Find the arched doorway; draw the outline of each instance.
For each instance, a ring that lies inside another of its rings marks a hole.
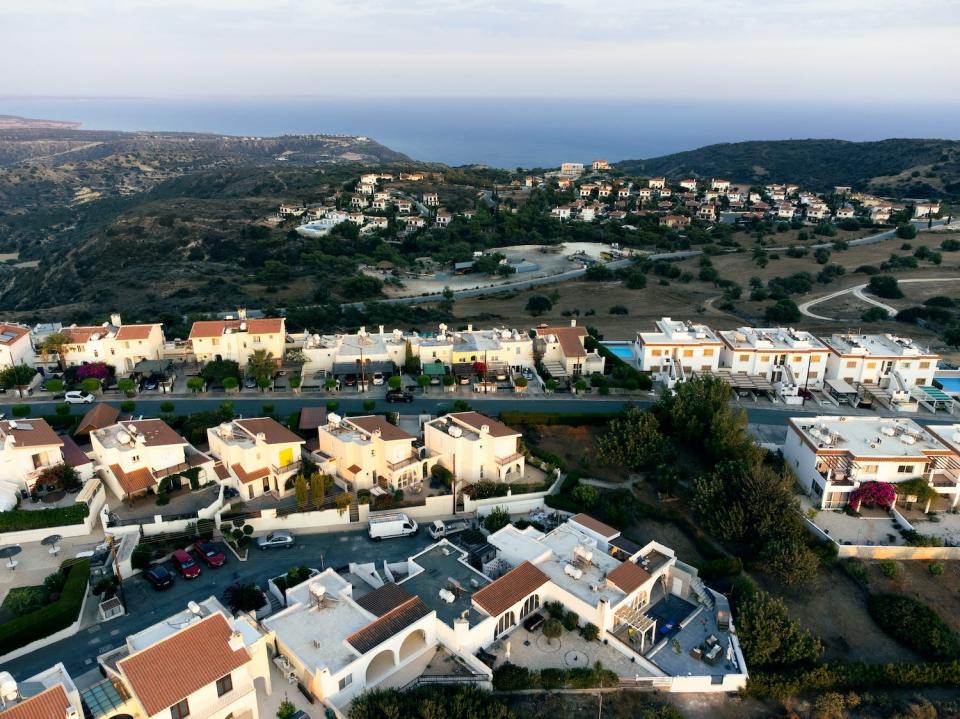
[[[516,625],[516,619],[513,611],[509,611],[500,617],[496,629],[494,636],[496,638]]]
[[[366,685],[369,687],[375,685],[394,669],[395,665],[393,651],[386,649],[377,654],[368,665],[366,672]]]
[[[401,663],[418,653],[426,647],[426,637],[425,633],[422,629],[418,629],[407,636],[401,644],[399,652],[399,662]]]

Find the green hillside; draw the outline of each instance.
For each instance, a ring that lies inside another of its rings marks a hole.
[[[756,141],[710,145],[699,149],[643,160],[629,160],[616,163],[619,169],[631,175],[662,175],[675,178],[683,176],[722,177],[744,182],[793,182],[814,190],[827,190],[836,185],[850,185],[859,190],[904,197],[960,197],[960,141],[925,139],[890,139],[876,142],[853,142],[837,140],[808,140]]]

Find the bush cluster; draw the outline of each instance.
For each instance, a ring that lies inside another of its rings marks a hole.
[[[925,658],[936,661],[956,660],[960,655],[960,643],[956,634],[939,616],[934,610],[919,601],[907,596],[890,593],[871,594],[868,601],[868,610],[871,616],[883,630],[902,644],[912,649]]]
[[[0,532],[9,532],[79,524],[83,522],[89,513],[89,507],[84,503],[78,503],[68,507],[43,509],[39,510],[21,510],[17,509],[5,512],[0,512]]]
[[[619,677],[615,672],[602,668],[584,667],[569,669],[558,668],[535,671],[507,662],[493,670],[493,688],[498,691],[512,691],[534,689],[558,689],[562,688],[583,689],[601,687],[614,687],[618,685]]]

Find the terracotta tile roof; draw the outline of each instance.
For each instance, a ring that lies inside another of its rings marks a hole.
[[[489,428],[489,434],[494,437],[507,437],[520,435],[521,433],[500,422],[478,412],[471,411],[469,412],[453,413],[448,416],[458,421],[479,432],[482,426],[485,425]]]
[[[75,434],[88,434],[92,431],[108,427],[114,425],[117,421],[119,414],[119,410],[106,403],[98,403],[86,412],[77,429]]]
[[[246,664],[251,659],[247,649],[232,650],[228,644],[232,630],[222,614],[216,613],[155,644],[120,661],[118,665],[149,717],[158,713]]]
[[[351,466],[347,468],[347,471],[354,475],[361,471],[361,467],[355,464],[352,464]]]
[[[622,563],[612,571],[607,574],[607,581],[612,583],[628,595],[641,586],[653,576],[641,567],[631,561],[627,561]]]
[[[143,340],[148,339],[154,327],[160,327],[160,324],[135,324],[133,325],[121,325],[115,334],[115,339],[124,341],[133,340]]]
[[[0,323],[0,344],[5,345],[11,345],[15,343],[21,338],[29,334],[29,328],[18,325],[4,323]]]
[[[327,423],[327,411],[326,407],[302,407],[298,427],[301,430],[314,430]]]
[[[97,334],[101,336],[105,335],[108,331],[102,326],[75,326],[71,327],[65,327],[60,332],[69,339],[71,344],[83,344],[90,340],[93,335]]]
[[[225,465],[220,462],[216,462],[214,466],[214,470],[217,476],[221,481],[227,481],[230,477],[229,471]]]
[[[62,435],[61,438],[63,442],[62,452],[65,463],[73,468],[84,466],[92,461],[86,454],[69,435]]]
[[[524,599],[549,581],[548,576],[528,561],[521,564],[490,584],[484,587],[473,594],[473,601],[487,612],[490,616],[497,616]]]
[[[368,434],[374,434],[378,429],[380,434],[381,439],[385,441],[404,440],[412,440],[416,438],[402,429],[390,423],[382,415],[369,415],[371,416],[354,417],[348,418],[347,421]]]
[[[58,684],[34,696],[24,700],[4,711],[0,711],[0,719],[63,719],[67,710],[71,705],[64,688],[62,684]]]
[[[574,522],[591,531],[607,539],[611,539],[621,534],[618,530],[584,513],[580,513],[569,518],[568,522]]]
[[[117,464],[113,464],[109,467],[126,494],[129,495],[144,491],[152,487],[157,482],[149,469],[145,467],[134,470],[130,472],[126,472]]]
[[[158,419],[147,419],[143,420],[127,421],[122,423],[124,430],[128,431],[131,426],[136,428],[136,434],[143,435],[146,446],[158,446],[181,445],[187,444],[186,440],[162,420]]]
[[[16,447],[63,446],[63,441],[44,419],[36,418],[28,418],[21,420],[0,421],[0,439],[4,440],[12,435]]]
[[[246,324],[246,334],[272,334],[284,332],[284,318],[264,318],[263,319],[233,320],[205,320],[194,322],[189,337],[190,339],[212,337],[219,337],[225,334],[228,328],[233,332],[239,332],[241,324]]]
[[[252,435],[263,434],[267,444],[304,443],[303,439],[276,421],[271,418],[254,418],[256,419],[234,420],[235,424],[242,428]]]
[[[269,470],[265,467],[260,468],[247,472],[238,462],[230,466],[233,471],[243,484],[247,484],[254,481],[262,479],[269,475]]]
[[[401,605],[389,611],[363,628],[347,637],[346,641],[361,653],[365,653],[375,648],[418,620],[433,612],[417,597],[412,597]]]
[[[574,326],[568,327],[545,327],[537,328],[537,334],[542,337],[550,335],[555,335],[559,343],[564,356],[568,358],[586,356],[586,352],[583,345],[582,338],[586,336],[587,332],[584,327]]]
[[[405,604],[415,597],[403,588],[392,582],[388,582],[380,587],[364,595],[356,600],[359,605],[373,614],[379,617]]]

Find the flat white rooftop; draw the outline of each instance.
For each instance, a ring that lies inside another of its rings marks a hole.
[[[948,448],[928,431],[910,419],[861,416],[821,416],[817,417],[792,418],[791,421],[807,439],[820,449],[845,450],[857,457],[913,457],[920,458],[927,457],[931,451],[941,451]]]
[[[606,575],[622,563],[595,547],[595,541],[568,525],[564,524],[545,535],[541,541],[543,545],[551,550],[549,557],[535,565],[548,576],[552,582],[588,604],[595,607],[601,599],[606,599],[612,607],[625,598],[625,594],[605,581]],[[590,563],[578,562],[573,551],[579,546],[585,546],[593,553]],[[565,572],[566,565],[574,565],[583,571],[581,579],[574,579]]]
[[[766,328],[741,327],[735,330],[727,330],[718,332],[719,336],[734,350],[761,350],[765,349],[786,351],[805,350],[819,350],[826,351],[826,346],[810,332],[781,327]]]
[[[673,320],[668,316],[656,322],[658,332],[642,332],[637,335],[642,344],[689,344],[720,343],[716,333],[705,325]]]
[[[261,636],[259,630],[249,622],[241,618],[233,618],[231,614],[216,597],[211,596],[204,600],[197,602],[198,612],[192,611],[189,606],[159,622],[127,638],[127,642],[132,651],[139,651],[155,644],[173,635],[193,623],[213,614],[221,613],[234,630],[238,631],[243,635],[245,644],[250,645]]]
[[[912,339],[889,334],[875,335],[853,334],[835,334],[825,341],[828,345],[842,355],[878,356],[887,357],[912,357],[931,354],[929,349],[920,346]]]
[[[360,655],[345,641],[347,637],[371,623],[376,617],[354,603],[350,597],[352,593],[352,585],[330,568],[319,575],[287,591],[288,608],[263,620],[263,625],[269,630],[275,631],[278,638],[302,661],[312,670],[326,667],[334,673],[347,666]],[[318,608],[310,595],[310,586],[322,586],[326,596],[322,607]]]

